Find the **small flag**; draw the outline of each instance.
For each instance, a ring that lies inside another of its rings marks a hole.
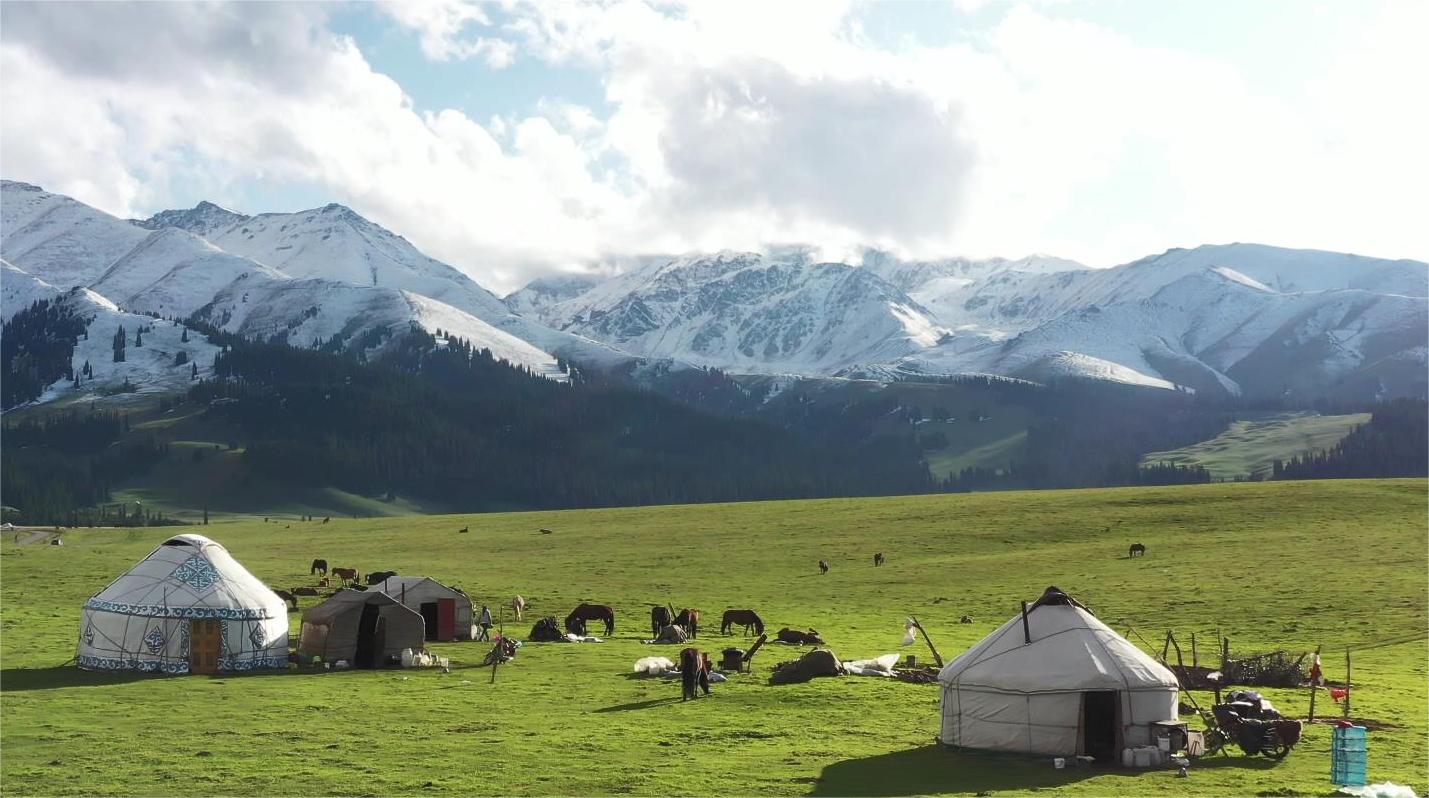
[[[909,619],[905,625],[905,633],[901,645],[905,646],[913,644],[917,640],[916,628],[912,619]]]

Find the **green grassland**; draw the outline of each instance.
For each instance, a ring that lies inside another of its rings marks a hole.
[[[1143,465],[1166,463],[1185,466],[1201,465],[1217,480],[1269,475],[1275,459],[1288,460],[1295,456],[1329,449],[1360,425],[1370,421],[1369,413],[1324,416],[1308,411],[1269,414],[1236,421],[1224,432],[1215,438],[1171,451],[1148,453],[1142,460]]]
[[[698,607],[711,619],[728,607],[756,607],[772,626],[816,627],[842,659],[895,652],[905,616],[917,615],[950,659],[1054,583],[1086,602],[1112,627],[1157,642],[1168,628],[1206,640],[1222,629],[1237,653],[1324,645],[1327,677],[1342,678],[1344,647],[1354,647],[1354,714],[1383,726],[1370,735],[1370,777],[1427,788],[1429,673],[1426,669],[1426,487],[1423,479],[1225,484],[1164,488],[978,494],[331,521],[234,521],[201,528],[274,587],[309,584],[308,561],[430,575],[494,604],[521,592],[535,614],[563,615],[580,600],[610,603],[620,615],[615,638],[603,644],[531,644],[491,682],[489,671],[465,667],[482,659],[485,644],[437,644],[458,666],[449,674],[426,670],[187,677],[93,674],[63,664],[74,652],[80,604],[166,537],[168,529],[66,531],[64,547],[0,543],[0,745],[0,780],[11,795],[498,794],[896,795],[1054,792],[1072,795],[1328,795],[1330,727],[1316,723],[1290,757],[1278,763],[1239,754],[1195,762],[1187,780],[1170,771],[1054,770],[1048,760],[949,752],[936,746],[938,689],[857,676],[770,687],[769,668],[798,652],[770,644],[755,658],[756,674],[734,676],[710,698],[682,704],[677,683],[630,678],[634,659],[674,649],[641,645],[653,603]],[[1268,690],[1282,710],[1304,716],[1306,690]],[[745,638],[721,638],[710,620],[698,644],[713,651]],[[1134,540],[1149,546],[1146,558],[1125,558]],[[1320,712],[1335,711],[1322,693]],[[834,567],[820,576],[819,557]]]

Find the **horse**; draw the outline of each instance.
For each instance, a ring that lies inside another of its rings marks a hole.
[[[294,587],[289,592],[294,596],[307,596],[316,597],[320,595],[317,589],[310,587]]]
[[[328,571],[328,562],[324,559],[314,559],[311,564],[310,575],[321,572],[323,575],[327,575]]]
[[[552,534],[553,530],[546,528],[541,528],[537,531],[542,534]]]
[[[969,615],[964,614],[960,619],[959,623],[964,624],[973,624],[973,618]]]
[[[370,586],[380,584],[390,577],[398,575],[396,571],[380,571],[369,573],[366,578],[366,584]]]
[[[673,624],[684,628],[691,638],[697,639],[698,635],[699,621],[699,610],[691,608],[682,608],[679,613],[675,616]]]
[[[1141,543],[1134,543],[1129,548],[1129,558],[1134,557],[1138,555],[1145,556],[1146,550],[1146,546]]]
[[[780,642],[802,646],[805,645],[824,645],[825,643],[816,631],[811,629],[807,632],[786,628],[782,628],[777,634],[776,639]]]
[[[682,687],[682,701],[698,698],[697,690],[703,665],[699,649],[691,647],[683,649],[680,653],[679,665]]]
[[[830,566],[827,560],[821,559],[818,564],[821,574],[825,574],[830,570]]]
[[[342,580],[344,584],[349,583],[355,584],[360,581],[361,575],[356,568],[341,568],[335,567],[330,569],[331,574]]]
[[[326,524],[330,522],[331,518],[330,516],[326,516],[321,523]]]
[[[880,566],[884,563],[885,559],[883,552],[879,552],[874,555],[873,561],[875,566]]]
[[[597,620],[605,622],[606,636],[612,635],[615,630],[615,617],[612,607],[601,605],[581,603],[567,616],[566,623],[568,630],[572,625],[574,621],[592,621]]]
[[[287,591],[278,589],[273,591],[278,597],[284,600],[287,604],[291,605],[293,611],[298,610],[298,602],[296,596]]]
[[[469,526],[465,526],[458,530],[458,533],[469,533]]]
[[[669,608],[665,606],[653,606],[651,612],[652,636],[658,636],[661,629],[672,624],[674,619],[673,614]]]
[[[526,606],[526,601],[521,595],[515,595],[512,601],[512,607],[516,620],[522,620],[523,613]]]
[[[755,611],[748,609],[730,609],[723,613],[721,625],[721,634],[731,634],[731,629],[735,624],[743,625],[746,635],[752,626],[758,635],[764,633],[764,625],[762,620]]]

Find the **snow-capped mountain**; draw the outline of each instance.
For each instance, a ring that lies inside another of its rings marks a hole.
[[[533,290],[508,298],[514,304],[538,307],[546,323],[653,357],[666,357],[741,371],[830,374],[857,364],[890,362],[934,345],[944,332],[918,303],[870,270],[837,263],[815,263],[803,257],[724,252],[710,257],[684,257],[654,263],[596,285],[567,300],[540,305]]]
[[[2,313],[6,319],[38,298],[54,298],[80,288],[98,304],[88,315],[151,314],[180,319],[196,317],[231,332],[268,338],[279,334],[296,345],[331,344],[374,346],[414,324],[491,350],[495,356],[558,380],[564,378],[555,360],[558,354],[590,366],[609,367],[634,363],[638,359],[607,345],[551,329],[517,314],[459,271],[422,254],[405,240],[338,204],[292,214],[243,215],[204,201],[192,209],[164,211],[144,220],[121,220],[73,200],[24,183],[0,182],[0,249],[4,260]]]
[[[608,279],[540,281],[507,297],[506,303],[556,326],[646,354],[739,370],[890,379],[902,374],[991,373],[1037,380],[1078,377],[1236,395],[1384,395],[1423,390],[1428,326],[1429,264],[1245,244],[1178,249],[1110,269],[1091,269],[1064,259],[1038,255],[1020,259],[906,261],[872,250],[857,265],[814,263],[796,253],[668,258]]]

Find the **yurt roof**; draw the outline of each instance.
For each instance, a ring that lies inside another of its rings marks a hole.
[[[201,535],[183,534],[169,538],[142,560],[85,603],[86,608],[133,615],[196,617],[219,617],[231,619],[251,619],[286,616],[286,606],[278,596],[232,557],[223,546]]]
[[[414,576],[393,576],[379,583],[384,592],[399,598],[403,589],[411,591],[428,584],[440,591],[449,593],[465,598],[465,594],[430,577]]]
[[[1040,600],[1029,607],[1026,619],[1031,642],[1025,636],[1021,612],[947,665],[939,674],[939,681],[945,685],[1023,693],[1058,692],[1106,689],[1111,690],[1176,689],[1178,683],[1173,673],[1096,618],[1088,609],[1053,587]]]
[[[380,606],[397,605],[402,611],[414,613],[416,612],[404,606],[395,598],[380,590],[358,590],[342,589],[321,603],[310,608],[303,613],[302,619],[304,623],[312,622],[323,623],[353,610],[356,606],[369,603]]]

